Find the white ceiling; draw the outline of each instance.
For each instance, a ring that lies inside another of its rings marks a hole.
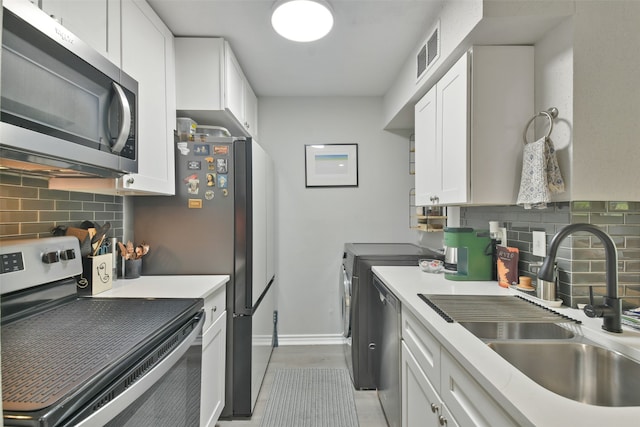
[[[420,41],[426,34],[439,12],[443,0],[329,0],[334,11],[335,21],[333,31],[322,40],[308,43],[297,43],[286,40],[275,33],[270,24],[270,13],[275,0],[146,0],[176,36],[220,36],[228,40],[252,87],[258,96],[380,96],[385,94],[409,57],[413,55]]]

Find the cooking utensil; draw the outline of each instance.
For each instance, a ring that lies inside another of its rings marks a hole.
[[[117,242],[118,246],[119,247],[121,256],[126,260],[129,259],[129,255],[127,249],[123,243],[119,242]]]
[[[71,236],[77,237],[80,243],[80,248],[81,256],[84,257],[88,256],[92,253],[93,249],[91,243],[91,238],[88,230],[83,229],[74,227],[67,227],[64,234]]]
[[[103,226],[99,227],[96,228],[96,233],[93,237],[91,243],[94,244],[99,241],[102,241],[108,232],[110,230],[111,226],[110,222],[106,222]]]

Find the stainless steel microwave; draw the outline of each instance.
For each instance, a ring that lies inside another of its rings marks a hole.
[[[2,39],[0,105],[1,114],[0,129],[0,152],[3,168],[42,171],[44,175],[63,176],[84,175],[114,177],[137,172],[138,159],[137,140],[137,101],[138,85],[136,81],[33,4],[23,0],[4,0]]]

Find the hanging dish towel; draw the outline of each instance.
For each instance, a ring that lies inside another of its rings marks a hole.
[[[536,208],[537,209],[544,209],[550,201],[550,195],[560,193],[564,191],[564,184],[553,145],[548,138],[544,137],[536,141],[526,144],[524,149],[522,173],[520,188],[517,201],[517,204],[522,206],[526,209]]]

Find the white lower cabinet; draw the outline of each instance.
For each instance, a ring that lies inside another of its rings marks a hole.
[[[404,342],[403,341],[402,346],[401,362],[402,406],[401,410],[402,416],[402,427],[417,426],[456,426],[458,425],[451,415],[440,397]]]
[[[201,408],[200,427],[214,427],[224,407],[225,399],[225,365],[226,325],[226,311],[223,310],[219,316],[207,330],[203,332],[202,341],[203,350],[202,357],[201,390]],[[207,316],[212,312],[209,309]]]
[[[443,349],[441,353],[441,382],[440,395],[443,401],[451,411],[456,414],[456,418],[461,425],[495,427],[519,425],[501,407],[448,352]]]
[[[410,311],[402,309],[402,354],[401,358],[402,386],[402,427],[443,426],[479,426],[494,427],[519,425],[509,415],[441,345],[437,339]]]

